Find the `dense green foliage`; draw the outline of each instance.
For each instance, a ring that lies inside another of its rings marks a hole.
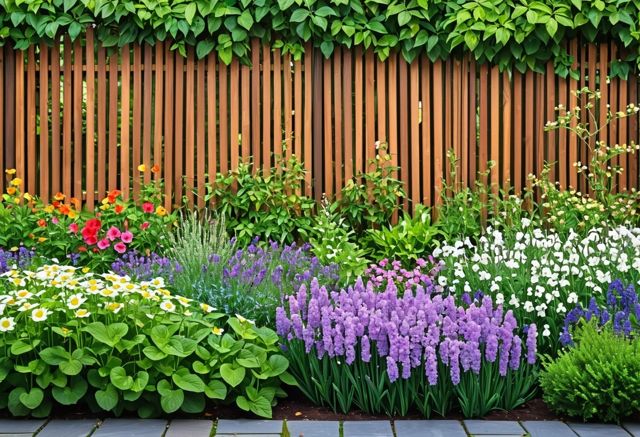
[[[562,44],[566,38],[582,34],[589,41],[607,36],[636,53],[640,42],[637,20],[640,0],[523,0],[519,1],[485,0],[481,1],[447,0],[240,0],[218,1],[184,0],[171,2],[166,0],[52,0],[0,0],[0,42],[7,41],[21,49],[41,40],[51,41],[63,33],[78,38],[85,26],[95,25],[98,38],[106,46],[119,46],[136,41],[172,40],[174,48],[185,54],[188,46],[194,46],[199,58],[215,50],[224,62],[229,63],[234,55],[247,60],[251,38],[259,38],[299,55],[308,40],[328,57],[337,45],[372,47],[382,60],[398,49],[408,61],[425,52],[431,59],[443,58],[469,50],[480,61],[491,61],[503,67],[513,66],[523,71],[528,68],[540,70],[548,60],[553,60],[559,74],[569,74],[571,60]],[[615,64],[614,73],[626,75],[629,69],[624,62]]]
[[[574,335],[577,339],[575,346],[561,353],[558,359],[547,364],[540,377],[540,381],[544,394],[544,400],[554,411],[587,420],[595,419],[607,422],[616,422],[640,410],[640,341],[636,338],[631,340],[622,336],[614,334],[610,326],[598,332],[593,324],[586,324]]]

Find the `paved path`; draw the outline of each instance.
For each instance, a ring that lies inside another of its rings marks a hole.
[[[81,420],[18,420],[0,419],[0,437],[186,437],[278,437],[282,436],[297,437],[449,437],[488,436],[573,437],[640,437],[640,423],[626,423],[621,426],[597,424],[565,423],[558,421],[502,421],[480,420],[455,421],[451,420],[399,420],[392,422],[384,420],[374,421],[312,421],[294,420],[285,422],[273,420],[220,420],[216,423],[211,420],[177,420],[107,419],[103,421],[89,419]]]

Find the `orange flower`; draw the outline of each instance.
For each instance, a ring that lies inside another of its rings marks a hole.
[[[59,192],[55,194],[54,199],[58,201],[60,201],[64,200],[66,196],[63,193]]]
[[[38,226],[43,227],[47,226],[46,225],[46,221],[43,219],[39,219],[37,222]]]
[[[167,214],[167,210],[163,207],[162,206],[158,206],[156,209],[156,214],[160,216],[165,216]]]
[[[154,173],[159,173],[160,171],[160,166],[157,164],[156,164],[151,168],[151,172]]]
[[[52,201],[52,205],[54,208],[58,208],[60,206],[60,202],[58,201],[54,201],[53,203]]]
[[[116,214],[120,214],[124,209],[124,206],[122,205],[116,205],[115,208],[115,212]]]
[[[87,250],[88,249],[84,246],[80,246],[79,248],[78,246],[78,252],[86,252]]]
[[[8,187],[7,189],[7,193],[12,196],[16,194],[16,188],[12,187]]]
[[[120,196],[121,192],[122,191],[117,190],[113,190],[108,194],[107,198],[109,203],[115,203],[116,199]]]
[[[80,201],[79,199],[75,197],[71,197],[69,200],[69,201],[77,211],[78,210],[80,209]]]
[[[70,211],[70,208],[66,205],[64,204],[60,206],[58,210],[62,215],[68,215]]]

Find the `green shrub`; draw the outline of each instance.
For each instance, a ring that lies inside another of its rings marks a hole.
[[[548,361],[540,377],[540,384],[543,390],[544,401],[556,412],[585,420],[595,419],[606,422],[620,422],[623,418],[640,411],[640,339],[628,339],[613,333],[609,326],[599,331],[593,324],[585,324],[575,333],[576,345],[561,352],[558,358],[552,361]]]
[[[371,258],[376,260],[387,259],[396,259],[402,261],[406,266],[420,258],[425,258],[431,254],[431,250],[438,244],[437,239],[442,234],[437,226],[431,223],[430,209],[419,204],[417,204],[413,217],[406,213],[403,218],[397,225],[376,229],[370,229],[367,233],[367,244]]]
[[[276,399],[285,395],[280,387],[281,381],[292,382],[287,372],[288,360],[279,353],[278,336],[270,329],[257,327],[241,316],[229,317],[204,304],[198,305],[186,298],[172,295],[166,290],[161,279],[138,283],[113,274],[95,275],[83,270],[55,265],[47,265],[33,272],[13,270],[0,279],[4,311],[0,322],[2,357],[0,361],[0,408],[8,408],[13,416],[47,417],[54,403],[65,405],[87,404],[94,411],[109,411],[119,416],[124,410],[135,411],[143,418],[172,412],[201,413],[209,399],[223,404],[234,403],[240,408],[268,418]]]

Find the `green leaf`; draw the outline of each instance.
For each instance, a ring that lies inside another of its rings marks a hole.
[[[10,350],[11,354],[14,355],[21,355],[30,351],[34,349],[34,345],[32,344],[27,343],[21,340],[18,340],[12,344]]]
[[[71,356],[63,347],[59,346],[55,346],[53,347],[49,347],[44,349],[39,352],[39,356],[41,357],[44,362],[50,365],[59,365],[64,362],[70,360]]]
[[[235,368],[230,363],[224,363],[220,369],[220,373],[224,381],[232,387],[238,386],[245,378],[246,371],[243,367]]]
[[[398,23],[400,27],[404,26],[411,21],[411,13],[407,11],[403,11],[398,14]]]
[[[128,326],[124,323],[114,323],[106,326],[101,322],[93,322],[83,329],[86,332],[93,336],[97,340],[113,348],[128,332]]]
[[[174,412],[178,410],[182,405],[184,401],[184,392],[179,389],[175,390],[169,390],[163,395],[162,395],[160,400],[161,406],[164,412],[169,414]]]
[[[56,401],[63,405],[74,405],[84,396],[87,390],[88,386],[87,382],[83,379],[79,377],[74,377],[69,385],[62,387],[53,387],[52,394]]]
[[[333,52],[334,48],[333,42],[331,41],[323,41],[320,47],[321,51],[326,58],[329,58],[330,56]]]
[[[24,416],[29,414],[29,410],[20,400],[21,395],[27,392],[24,387],[16,387],[9,393],[7,406],[12,415],[17,416]]]
[[[237,20],[238,24],[239,24],[247,30],[250,30],[254,23],[254,20],[249,10],[245,10],[238,18]]]
[[[556,33],[558,28],[558,24],[555,19],[551,18],[550,18],[548,22],[545,25],[547,31],[551,37],[554,37]]]
[[[154,361],[159,361],[169,356],[165,353],[159,350],[157,347],[153,346],[148,346],[143,349],[143,351],[144,355],[150,359]]]
[[[479,41],[478,38],[474,32],[470,31],[469,31],[465,33],[464,38],[465,42],[469,49],[473,51],[477,46]]]
[[[582,8],[582,0],[571,0],[571,2],[580,12]]]
[[[184,401],[181,407],[182,411],[192,414],[196,414],[200,413],[204,410],[206,402],[203,393],[185,393]]]
[[[180,388],[186,391],[198,393],[201,393],[205,391],[205,385],[201,378],[194,374],[189,373],[187,369],[182,368],[177,372],[172,375],[172,379],[175,384]]]
[[[19,396],[20,401],[23,405],[31,410],[36,409],[42,402],[44,398],[44,394],[43,390],[37,387],[34,387],[28,392],[21,393]]]
[[[184,12],[185,14],[185,19],[188,24],[191,25],[195,16],[197,9],[197,4],[193,2],[192,3],[188,3],[186,7]]]
[[[106,388],[103,390],[97,390],[95,394],[95,399],[98,404],[102,409],[106,411],[110,411],[115,408],[118,403],[118,393],[115,387],[111,384],[107,384]]]
[[[134,377],[132,386],[131,386],[130,390],[134,392],[142,392],[146,386],[149,381],[149,374],[144,371],[139,371]]]
[[[76,359],[69,359],[71,360],[60,363],[59,367],[62,372],[67,375],[72,376],[79,374],[82,370],[83,366],[82,362]]]
[[[298,8],[293,12],[291,16],[290,21],[295,23],[302,22],[306,20],[310,13],[308,9],[300,8]]]
[[[129,390],[133,385],[133,378],[127,375],[126,370],[122,367],[117,367],[111,368],[110,375],[110,380],[113,385],[117,388],[121,390]]]
[[[281,11],[284,11],[288,9],[293,5],[294,1],[295,0],[278,0],[278,5]]]
[[[211,380],[205,388],[205,394],[208,398],[212,399],[216,399],[223,400],[227,397],[227,389],[223,382],[216,380]]]

